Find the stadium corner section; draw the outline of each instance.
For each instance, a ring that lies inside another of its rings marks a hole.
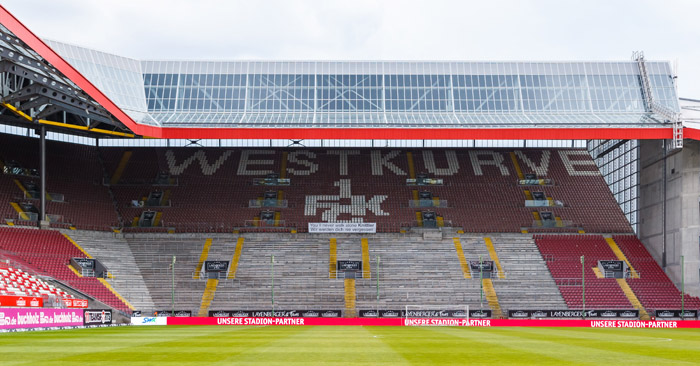
[[[278,318],[226,317],[132,317],[132,325],[207,325],[240,326],[275,325],[308,326],[448,326],[471,327],[575,327],[598,328],[649,328],[653,329],[700,328],[700,321],[696,320],[672,321],[620,320],[587,320],[583,319],[569,320],[547,319],[455,319],[433,318],[297,318]]]

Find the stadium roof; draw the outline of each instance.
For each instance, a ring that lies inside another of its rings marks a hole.
[[[140,61],[54,41],[43,42],[6,10],[0,6],[0,72],[11,77],[3,90],[4,123],[16,123],[7,112],[20,116],[19,123],[48,125],[123,136],[127,133],[158,138],[213,138],[382,139],[653,139],[673,137],[673,127],[666,116],[681,112],[669,62],[646,61],[590,62],[508,62],[298,61]],[[655,109],[646,94],[653,96]],[[658,107],[670,113],[658,113]]]

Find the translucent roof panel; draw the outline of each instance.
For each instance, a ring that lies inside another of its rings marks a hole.
[[[51,41],[50,45],[139,123],[172,127],[295,127],[310,128],[333,127],[390,127],[394,128],[485,127],[586,127],[597,125],[623,127],[658,126],[661,122],[649,110],[643,96],[638,64],[633,61],[607,62],[451,62],[235,61],[139,61]],[[654,100],[675,111],[679,111],[678,100],[669,62],[646,61]]]

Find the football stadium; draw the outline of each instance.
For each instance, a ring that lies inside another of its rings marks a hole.
[[[700,358],[700,298],[700,184],[700,100],[679,98],[672,63],[646,59],[641,51],[621,61],[484,62],[450,61],[211,61],[139,60],[58,41],[43,40],[0,5],[0,348],[3,365],[97,362],[101,364],[207,363],[274,364],[420,364],[507,363],[540,364],[628,362],[663,364],[696,363]]]

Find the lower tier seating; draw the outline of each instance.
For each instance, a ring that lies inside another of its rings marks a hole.
[[[0,227],[0,250],[4,250],[21,259],[38,270],[96,298],[103,303],[123,311],[129,311],[129,307],[94,277],[80,277],[69,268],[70,259],[74,257],[85,257],[85,255],[58,231]]]
[[[641,242],[635,236],[627,235],[619,235],[612,237],[635,269],[640,274],[639,278],[632,278],[628,279],[628,283],[642,304],[647,310],[666,309],[681,309],[681,293],[677,287],[671,281]],[[700,309],[700,299],[686,294],[683,305],[687,309]]]
[[[632,305],[615,280],[611,278],[598,278],[593,269],[597,265],[599,260],[613,260],[618,259],[610,248],[601,235],[535,235],[535,242],[546,261],[547,265],[567,304],[570,309],[579,309],[583,308],[582,277],[585,278],[585,308],[602,309],[633,309]],[[581,264],[581,256],[584,256],[585,263]]]

